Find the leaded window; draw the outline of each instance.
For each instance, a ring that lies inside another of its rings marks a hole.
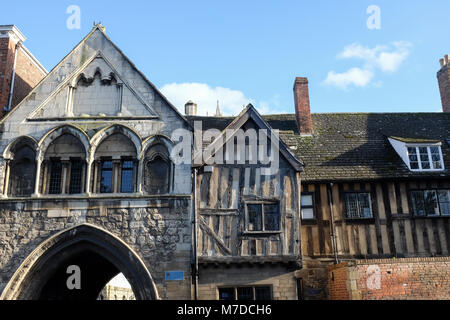
[[[415,216],[445,216],[450,215],[450,190],[442,189],[440,190],[425,190],[411,191],[411,200],[413,211]]]
[[[125,160],[123,161],[122,162],[121,183],[121,192],[124,193],[132,193],[134,189],[134,161],[130,160]]]
[[[57,160],[52,160],[50,163],[50,169],[49,190],[49,194],[59,194],[61,193],[62,181],[62,165],[61,161]]]
[[[272,300],[272,286],[243,286],[241,287],[219,288],[219,300],[241,300],[245,301],[245,300],[249,301],[260,300]]]
[[[371,198],[369,193],[345,193],[346,214],[347,218],[353,219],[368,218],[373,218],[371,202]]]
[[[440,146],[425,146],[413,147],[407,147],[408,153],[408,157],[410,165],[410,169],[414,171],[421,171],[444,170],[441,148]]]
[[[280,214],[279,203],[248,203],[246,206],[247,225],[246,227],[247,231],[280,231]]]
[[[80,160],[72,160],[71,163],[70,181],[69,192],[71,194],[78,194],[82,192],[82,186],[83,162]]]
[[[101,172],[100,191],[102,193],[112,193],[113,191],[113,162],[110,160],[106,160],[101,162]]]

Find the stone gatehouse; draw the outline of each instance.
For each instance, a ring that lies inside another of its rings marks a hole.
[[[201,140],[191,144],[181,153],[187,153],[188,162],[176,162],[173,156],[177,143],[173,137],[176,130],[184,129],[184,139],[192,141],[196,119],[182,115],[107,37],[102,26],[98,24],[25,98],[2,119],[0,149],[0,291],[2,299],[95,299],[108,281],[120,272],[127,278],[137,299],[242,299],[297,299],[295,272],[301,265],[299,204],[301,163],[284,144],[280,144],[280,169],[274,175],[261,175],[264,165],[238,162],[220,166],[207,166],[203,161],[194,165],[191,161],[195,154],[203,151]],[[238,132],[241,128],[247,133],[254,129],[264,129],[270,134],[272,129],[250,104],[229,128]],[[66,284],[70,266],[78,266],[81,272],[81,290],[70,290]],[[216,152],[231,147],[227,145],[216,145]],[[189,103],[185,109],[195,109],[195,104]],[[238,148],[239,137],[232,144]]]

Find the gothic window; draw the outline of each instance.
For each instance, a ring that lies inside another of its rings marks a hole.
[[[156,144],[150,148],[146,155],[145,176],[144,187],[147,193],[152,194],[164,194],[169,193],[170,189],[171,171],[171,163],[168,152],[165,146],[161,144]]]
[[[36,156],[35,152],[32,148],[27,145],[18,148],[14,153],[14,157],[10,163],[9,188],[9,195],[14,196],[28,196],[32,195],[34,191],[36,170],[36,165],[35,160]]]
[[[134,189],[134,161],[132,160],[123,160],[122,162],[121,183],[121,192],[124,193],[132,193]]]
[[[85,171],[86,165],[85,160],[85,148],[76,136],[68,133],[65,133],[54,140],[49,146],[46,151],[43,165],[44,169],[43,183],[43,192],[54,195],[57,194],[79,194],[84,192],[85,176]]]
[[[106,193],[132,193],[136,191],[137,165],[137,154],[135,145],[130,138],[121,132],[117,132],[110,135],[103,140],[97,149],[95,154],[97,170],[94,170],[95,174],[94,180],[96,184],[94,187],[95,192]]]

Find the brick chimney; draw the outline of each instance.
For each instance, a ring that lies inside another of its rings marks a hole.
[[[440,59],[440,64],[441,68],[438,72],[437,75],[439,86],[442,103],[443,112],[450,113],[450,66],[449,55],[445,55],[443,59]]]
[[[22,43],[27,39],[15,25],[0,25],[0,118],[7,112],[16,106],[34,87],[47,73],[45,69],[39,62],[25,47]]]
[[[308,79],[304,77],[297,77],[294,84],[294,95],[297,124],[301,135],[307,136],[308,135],[312,135],[313,131],[312,126],[312,121],[310,109],[310,104],[308,84]]]

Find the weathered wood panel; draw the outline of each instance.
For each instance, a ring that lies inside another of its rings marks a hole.
[[[431,180],[423,181],[406,181],[363,183],[336,183],[331,187],[324,184],[305,184],[302,190],[314,193],[316,221],[302,222],[302,244],[303,254],[315,257],[333,257],[333,251],[330,212],[327,188],[331,188],[334,223],[334,231],[336,235],[336,249],[339,256],[347,258],[358,258],[362,257],[373,258],[384,257],[445,256],[450,254],[450,217],[414,217],[411,207],[410,190],[442,189],[450,188],[450,182],[446,180],[435,181]],[[369,192],[371,196],[373,219],[350,220],[346,218],[345,192]]]

